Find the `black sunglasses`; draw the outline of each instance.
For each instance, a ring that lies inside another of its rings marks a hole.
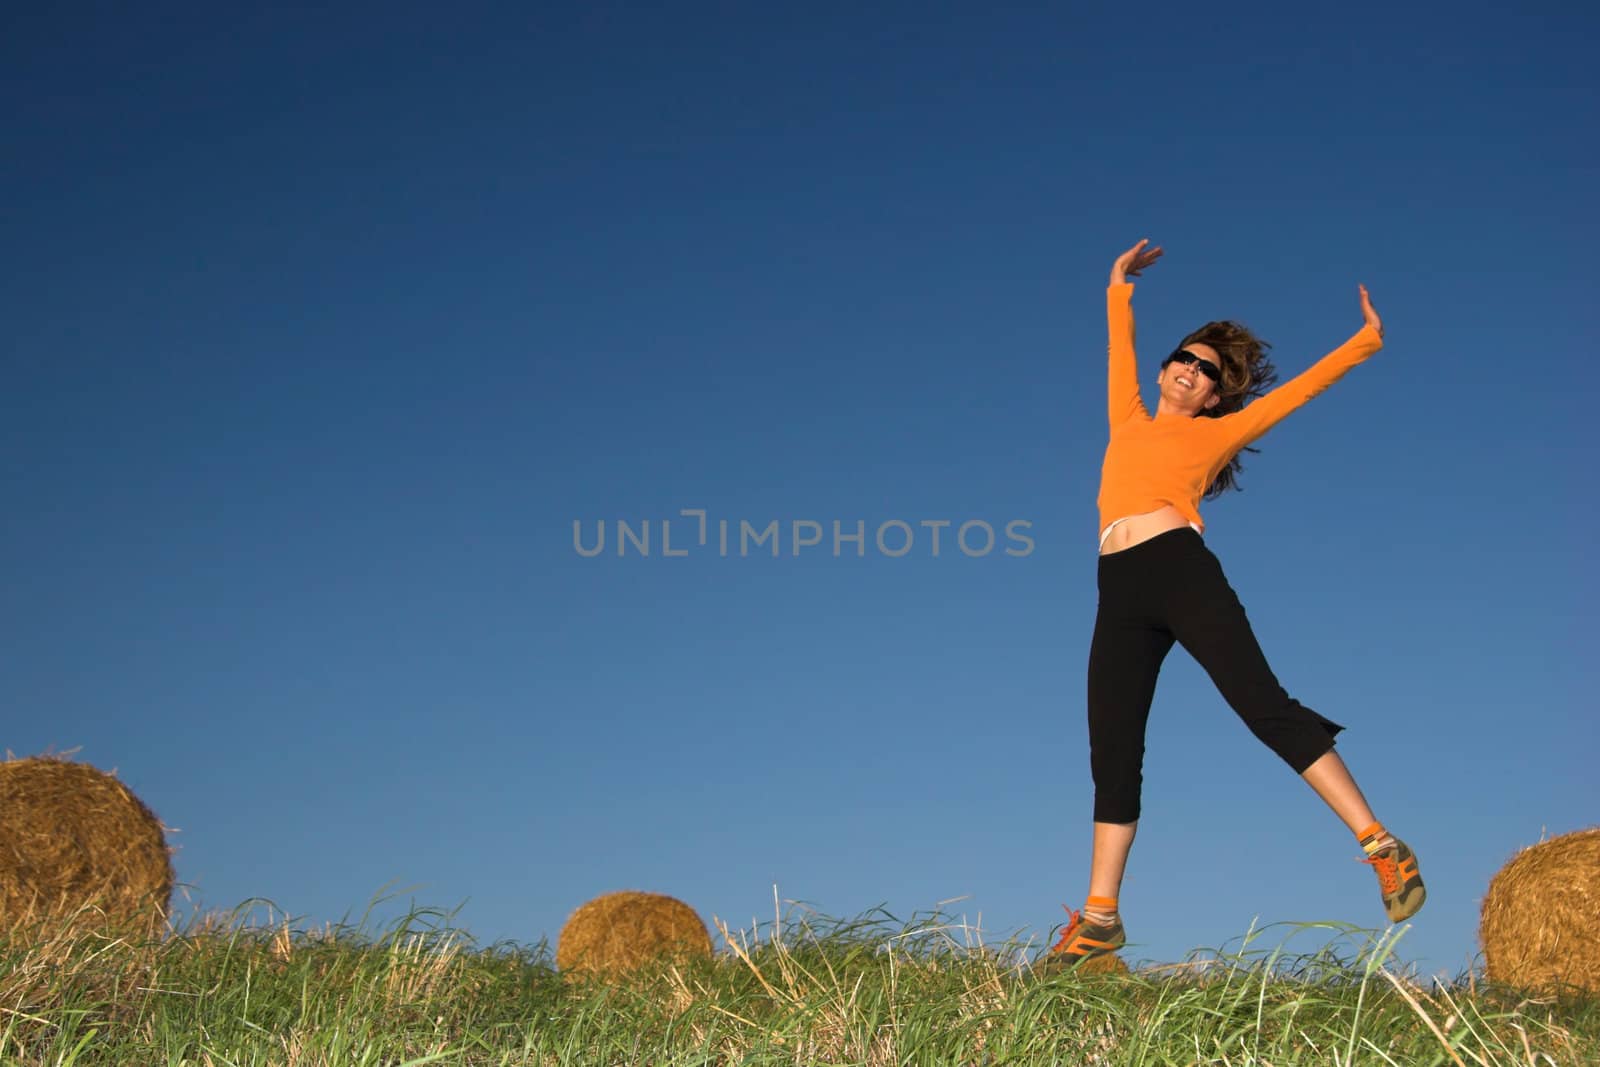
[[[1179,349],[1171,354],[1163,363],[1163,367],[1173,362],[1178,362],[1188,366],[1194,366],[1214,383],[1220,384],[1221,372],[1218,366],[1184,349]]]

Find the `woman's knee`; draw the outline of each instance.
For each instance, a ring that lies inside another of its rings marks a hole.
[[[1140,800],[1137,793],[1130,795],[1102,795],[1098,788],[1095,795],[1093,818],[1095,822],[1124,824],[1138,822],[1141,813]]]
[[[1333,748],[1335,736],[1345,728],[1290,698],[1273,714],[1254,717],[1241,716],[1257,738],[1299,774]]]

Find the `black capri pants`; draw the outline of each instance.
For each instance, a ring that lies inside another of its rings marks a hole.
[[[1333,737],[1344,728],[1292,699],[1271,671],[1234,590],[1228,584],[1218,560],[1191,527],[1171,530],[1132,547],[1097,558],[1099,601],[1088,666],[1088,718],[1095,822],[1130,823],[1139,819],[1146,728],[1159,670],[1174,641],[1181,643],[1209,675],[1224,698],[1255,735],[1299,774],[1333,748]]]

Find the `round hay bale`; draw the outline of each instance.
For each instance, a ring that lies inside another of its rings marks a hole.
[[[605,894],[574,910],[559,935],[556,966],[565,973],[624,974],[656,959],[710,958],[712,949],[708,929],[693,909],[681,901],[665,895],[628,891]]]
[[[1481,908],[1480,937],[1489,980],[1525,989],[1555,991],[1565,984],[1600,993],[1600,826],[1566,834],[1521,850],[1492,879]]]
[[[29,921],[73,917],[97,925],[152,928],[166,919],[174,874],[162,826],[156,816],[118,779],[87,764],[47,756],[0,761],[0,929],[13,930]]]

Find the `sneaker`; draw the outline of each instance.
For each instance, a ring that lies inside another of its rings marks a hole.
[[[1064,906],[1069,916],[1069,922],[1057,944],[1051,949],[1048,959],[1053,963],[1074,966],[1093,958],[1112,955],[1127,942],[1120,917],[1105,925],[1097,925],[1085,921],[1080,913]]]
[[[1418,868],[1416,857],[1405,843],[1395,837],[1393,845],[1380,850],[1371,857],[1361,861],[1375,867],[1380,886],[1384,905],[1391,922],[1400,922],[1415,914],[1425,902],[1426,893]]]

